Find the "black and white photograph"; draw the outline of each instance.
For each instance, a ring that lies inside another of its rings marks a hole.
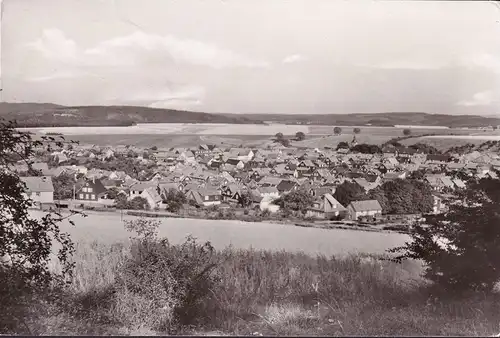
[[[109,336],[500,336],[500,1],[321,0],[1,0],[0,175],[0,335]]]

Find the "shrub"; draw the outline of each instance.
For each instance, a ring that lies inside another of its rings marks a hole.
[[[174,332],[179,325],[187,325],[195,323],[202,308],[203,299],[211,296],[211,290],[219,280],[213,270],[217,265],[214,254],[214,250],[210,243],[198,244],[194,238],[190,237],[180,246],[170,245],[166,239],[158,239],[155,231],[159,222],[143,219],[126,222],[127,230],[136,232],[139,236],[134,238],[131,247],[130,256],[121,267],[116,280],[116,295],[115,310],[116,320],[129,329],[137,329],[144,325],[148,328],[156,331],[169,332]]]

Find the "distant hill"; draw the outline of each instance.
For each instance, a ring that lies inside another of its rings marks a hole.
[[[309,115],[303,114],[299,115],[273,114],[245,114],[246,118],[280,123],[301,124],[335,125],[344,126],[351,125],[363,126],[367,125],[380,126],[409,125],[440,126],[445,126],[454,128],[467,127],[474,127],[495,126],[500,125],[500,118],[471,115],[456,115],[432,114],[417,112],[389,112],[387,113],[375,113],[367,114],[363,113],[345,114],[319,114]]]
[[[166,109],[135,106],[73,106],[73,107],[42,103],[0,103],[0,117],[9,120],[16,120],[21,127],[40,127],[63,126],[126,126],[138,123],[223,123],[236,124],[261,123],[261,121],[249,119],[243,116],[214,114]]]
[[[73,126],[126,126],[138,123],[216,123],[239,124],[261,123],[268,121],[279,123],[300,124],[336,125],[343,126],[351,125],[368,126],[420,125],[431,126],[446,126],[454,128],[465,127],[479,127],[500,125],[500,118],[469,115],[456,115],[432,114],[417,112],[403,112],[343,114],[292,114],[219,114],[134,106],[64,106],[48,103],[12,103],[0,102],[0,118],[18,121],[19,126],[30,127]]]

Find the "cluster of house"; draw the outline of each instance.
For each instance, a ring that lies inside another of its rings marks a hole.
[[[119,152],[129,152],[130,148],[121,147],[100,149],[98,155],[84,147],[52,154],[59,160],[59,166],[49,169],[46,163],[36,163],[35,167],[42,171],[43,177],[24,177],[30,195],[38,203],[53,203],[53,189],[51,177],[56,177],[64,173],[80,177],[74,186],[73,199],[77,201],[111,205],[113,201],[108,194],[112,187],[132,199],[138,196],[145,198],[152,209],[163,209],[168,201],[164,200],[165,192],[172,189],[184,192],[188,200],[200,206],[238,203],[243,193],[248,192],[252,197],[253,203],[261,208],[270,208],[270,201],[299,188],[306,189],[316,200],[308,212],[309,217],[328,218],[344,214],[349,218],[356,219],[362,216],[374,216],[382,213],[382,209],[377,200],[351,202],[349,206],[343,206],[333,197],[336,187],[346,181],[354,182],[368,192],[389,180],[405,179],[414,171],[426,169],[437,174],[426,174],[424,178],[434,190],[435,197],[434,212],[439,214],[445,207],[441,194],[454,190],[466,188],[466,184],[453,174],[459,171],[468,176],[497,178],[494,169],[500,168],[500,158],[499,154],[475,152],[464,155],[427,155],[410,148],[387,147],[382,154],[362,154],[330,149],[305,149],[289,148],[278,145],[264,149],[231,148],[221,149],[213,145],[201,145],[193,149],[163,149],[152,151],[148,158],[139,155],[136,160],[156,163],[156,169],[147,179],[139,181],[123,171],[109,171],[86,167],[82,165],[64,165],[67,160],[92,155],[104,161]],[[137,149],[137,153],[141,154],[144,149]]]

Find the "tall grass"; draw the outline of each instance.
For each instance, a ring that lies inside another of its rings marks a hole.
[[[500,331],[500,302],[498,296],[472,296],[457,300],[448,299],[432,291],[432,287],[419,277],[420,265],[414,261],[401,265],[369,256],[355,255],[340,259],[279,252],[227,249],[215,253],[217,268],[212,272],[220,278],[197,306],[196,318],[176,328],[175,333],[211,334],[220,333],[244,335],[252,334],[275,335],[480,335],[490,335]],[[44,317],[41,333],[62,334],[155,334],[155,320],[160,318],[158,313],[151,313],[153,307],[147,299],[130,294],[117,293],[115,288],[117,276],[130,255],[130,243],[124,242],[109,246],[90,241],[77,244],[75,279],[67,293],[67,307]],[[126,316],[134,325],[123,325]]]

